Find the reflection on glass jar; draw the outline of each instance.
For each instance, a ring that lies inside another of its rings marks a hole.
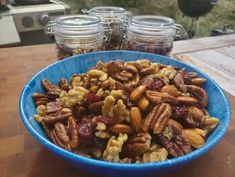
[[[86,15],[74,15],[72,16],[66,16],[60,17],[56,19],[53,25],[54,34],[56,42],[57,50],[57,59],[61,59],[74,55],[91,52],[94,51],[98,51],[103,50],[104,38],[103,25],[102,25],[99,17],[92,16]]]
[[[142,15],[140,16],[134,16],[131,20],[130,24],[128,25],[126,41],[125,48],[127,50],[133,50],[146,52],[164,55],[169,55],[171,51],[173,46],[173,42],[176,31],[175,21],[171,19],[166,17],[151,15]]]
[[[87,11],[88,14],[100,17],[102,22],[104,26],[105,36],[106,34],[107,39],[105,47],[106,50],[114,50],[123,49],[123,40],[126,33],[126,31],[127,25],[130,19],[131,13],[120,7],[106,6],[102,6],[98,7],[95,7]]]

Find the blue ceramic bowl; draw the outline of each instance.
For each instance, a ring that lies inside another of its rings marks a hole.
[[[106,51],[102,52],[97,52],[76,56],[74,56],[64,60],[56,62],[48,66],[36,74],[25,86],[20,97],[19,108],[20,106],[20,114],[25,125],[31,134],[42,144],[56,154],[80,168],[93,173],[99,174],[103,176],[147,176],[155,176],[167,172],[170,170],[180,167],[188,162],[197,158],[204,154],[216,145],[221,140],[229,126],[230,118],[230,106],[228,100],[219,86],[208,76],[199,70],[181,62],[167,57],[148,53],[128,51]],[[140,59],[142,58],[148,59],[152,61],[179,67],[185,67],[189,71],[197,72],[199,76],[208,79],[203,88],[207,91],[209,98],[208,110],[211,115],[220,119],[220,123],[218,126],[208,138],[204,146],[184,156],[160,162],[140,164],[130,164],[112,163],[88,158],[77,155],[63,149],[54,144],[48,139],[43,130],[35,120],[33,116],[36,112],[31,95],[35,92],[42,92],[41,81],[44,77],[57,84],[62,77],[69,79],[72,74],[77,73],[82,73],[87,71],[87,69],[95,65],[99,60],[106,62],[113,60],[121,59],[127,61]]]

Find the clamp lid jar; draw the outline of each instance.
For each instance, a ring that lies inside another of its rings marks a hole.
[[[53,32],[55,37],[57,49],[57,54],[58,59],[63,59],[63,58],[77,54],[86,53],[90,52],[95,51],[103,50],[104,37],[104,33],[103,26],[99,17],[86,15],[74,15],[70,16],[63,16],[55,19],[54,23],[53,24]]]
[[[173,19],[167,17],[151,15],[141,15],[139,16],[134,16],[129,23],[127,31],[126,44],[125,48],[128,50],[134,50],[147,52],[165,55],[169,55],[169,54],[172,50],[174,37],[181,34],[182,33],[180,28],[178,28]]]
[[[123,49],[123,41],[124,37],[126,34],[126,29],[131,16],[131,13],[123,8],[119,7],[109,6],[100,6],[98,7],[94,7],[87,11],[84,10],[84,12],[90,14],[88,15],[96,16],[100,17],[102,22],[104,26],[105,36],[106,34],[107,39],[105,47],[106,47],[106,50],[112,50]]]

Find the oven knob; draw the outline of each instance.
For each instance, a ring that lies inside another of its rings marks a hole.
[[[43,14],[43,16],[42,14],[39,20],[39,22],[42,26],[46,26],[49,21],[51,20],[49,16],[47,14]]]
[[[34,22],[32,18],[33,17],[27,16],[26,16],[21,19],[22,25],[26,28],[30,28],[34,26]]]

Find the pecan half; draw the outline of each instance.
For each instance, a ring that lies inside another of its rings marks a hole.
[[[192,117],[194,121],[199,122],[199,123],[202,122],[205,117],[204,112],[200,109],[194,106],[191,106],[187,108],[188,110],[188,111]]]
[[[182,85],[181,88],[188,92],[197,99],[198,99],[199,104],[203,106],[204,108],[208,103],[208,96],[205,90],[202,88],[198,86],[192,85]]]
[[[66,120],[71,116],[72,116],[72,113],[71,112],[65,113],[64,113],[61,111],[58,113],[50,115],[46,115],[45,117],[42,117],[42,122],[45,122],[43,123],[50,125],[48,124],[53,124],[57,122],[60,122]]]
[[[192,151],[191,146],[186,138],[184,138],[184,137],[181,130],[176,127],[172,125],[168,125],[164,130],[162,133],[158,134],[159,141],[160,141],[163,146],[164,147],[165,147],[172,156],[175,157],[181,156],[188,153]]]
[[[140,155],[149,150],[151,142],[151,136],[147,133],[139,133],[129,138],[128,139],[126,143],[124,145],[122,149],[122,155],[125,157],[134,157]]]
[[[46,104],[46,113],[48,114],[55,113],[62,110],[63,106],[62,108],[62,102],[60,101],[56,101],[54,102],[50,102]]]
[[[54,143],[61,147],[68,149],[68,145],[70,141],[70,139],[67,132],[65,127],[62,123],[58,122],[54,125],[54,128],[51,133],[51,137]]]
[[[143,131],[146,132],[147,132],[151,129],[152,129],[154,134],[158,134],[161,133],[166,126],[172,113],[172,110],[170,105],[166,103],[162,103],[159,105],[155,106],[153,110],[149,113],[144,121],[142,128]]]
[[[36,92],[34,93],[33,93],[32,97],[34,102],[36,106],[42,105],[46,105],[48,103],[48,99],[47,95]]]
[[[61,91],[60,87],[59,89],[59,86],[56,85],[51,83],[49,80],[45,79],[42,80],[42,85],[45,90],[47,91],[51,91],[53,93],[57,93],[59,95]]]
[[[163,93],[155,91],[147,90],[146,93],[146,97],[152,102],[158,104],[161,102],[165,102],[175,104],[179,103],[178,102],[178,100],[174,97],[170,95],[167,93]]]
[[[71,137],[71,140],[69,144],[72,149],[76,149],[78,147],[79,143],[78,132],[77,128],[77,124],[73,117],[69,117],[68,120],[68,129],[70,133]]]
[[[117,61],[112,61],[108,63],[107,64],[107,71],[109,76],[113,77],[116,73],[120,73],[123,69],[124,65],[123,67],[123,62]]]
[[[67,80],[63,78],[62,77],[59,83],[59,87],[60,85],[61,90],[64,90],[68,92],[70,88],[70,87]]]

